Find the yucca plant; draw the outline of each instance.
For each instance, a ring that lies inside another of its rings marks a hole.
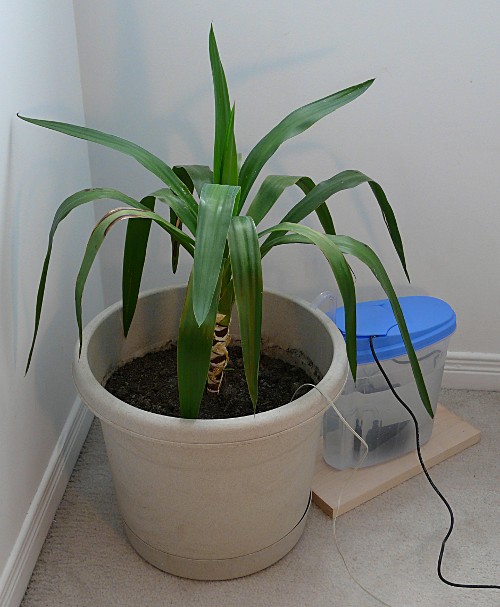
[[[257,409],[263,290],[261,259],[276,246],[290,243],[313,244],[321,250],[332,270],[345,306],[347,355],[352,375],[356,377],[356,300],[353,273],[344,255],[352,255],[368,266],[385,291],[390,301],[404,340],[420,395],[429,415],[433,415],[424,382],[397,297],[381,261],[368,246],[348,236],[336,234],[327,200],[338,192],[367,183],[373,192],[404,270],[408,277],[402,241],[394,214],[381,185],[357,170],[343,171],[317,184],[307,176],[268,175],[249,204],[249,194],[264,165],[285,141],[303,132],[324,117],[362,95],[373,84],[370,80],[315,101],[292,112],[258,142],[240,166],[235,140],[234,126],[235,108],[231,107],[226,79],[212,28],[208,39],[215,98],[215,126],[213,168],[204,165],[170,166],[141,147],[119,137],[88,128],[59,122],[19,117],[34,124],[111,148],[132,157],[161,180],[166,185],[138,201],[114,189],[94,188],[77,192],[62,202],[54,217],[38,290],[34,333],[27,368],[30,363],[38,329],[54,235],[59,224],[75,208],[99,199],[115,200],[125,205],[106,214],[99,222],[90,236],[76,282],[75,294],[76,314],[81,344],[82,330],[82,296],[87,277],[101,245],[110,229],[122,219],[128,222],[124,247],[122,291],[124,334],[130,328],[137,302],[151,224],[155,223],[170,235],[172,246],[172,270],[176,271],[181,246],[194,258],[178,334],[178,385],[182,418],[197,418],[204,389],[218,394],[228,358],[229,326],[234,303],[237,307],[246,380],[253,405]],[[293,186],[299,187],[304,195],[278,224],[259,232],[258,227],[286,189]],[[324,231],[315,230],[299,223],[315,212]],[[157,200],[170,208],[168,221],[154,210]]]

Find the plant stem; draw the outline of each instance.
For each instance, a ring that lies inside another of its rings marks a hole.
[[[207,393],[214,395],[219,393],[224,371],[229,361],[228,346],[231,340],[229,332],[229,319],[227,315],[218,312],[216,318],[216,324],[214,330],[214,334],[210,359],[210,365],[207,380]]]

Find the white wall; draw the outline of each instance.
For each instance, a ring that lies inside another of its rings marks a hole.
[[[2,200],[0,208],[0,374],[0,602],[2,606],[18,605],[86,431],[90,419],[79,406],[71,377],[71,360],[77,336],[73,307],[73,283],[84,246],[84,233],[93,226],[93,209],[81,210],[76,222],[66,221],[57,238],[38,344],[29,375],[23,376],[33,328],[36,291],[49,229],[55,209],[65,197],[91,183],[87,146],[22,122],[15,116],[17,111],[29,116],[48,117],[80,122],[84,119],[72,4],[62,0],[2,0],[0,7],[0,68],[1,80],[0,111],[0,189]],[[88,288],[87,307],[90,315],[103,306],[98,271]]]
[[[159,0],[121,2],[90,0],[75,3],[87,124],[131,139],[159,154],[169,163],[210,163],[213,125],[210,72],[207,47],[208,29],[213,20],[232,95],[236,102],[237,144],[244,154],[292,108],[374,76],[377,82],[364,96],[282,148],[268,166],[267,172],[306,174],[320,181],[343,169],[356,167],[382,183],[395,209],[406,248],[408,265],[415,289],[446,299],[457,311],[459,326],[451,347],[454,352],[483,353],[498,374],[500,367],[500,326],[497,313],[500,290],[498,275],[500,208],[498,201],[499,184],[500,126],[497,115],[500,92],[499,52],[500,5],[496,1],[384,2],[255,0],[251,3],[228,1],[167,3]],[[396,284],[404,285],[404,278],[367,185],[337,196],[331,205],[339,232],[349,233],[375,245]],[[332,285],[330,271],[318,254],[299,247],[278,252],[266,264],[267,285],[308,297]],[[91,167],[94,185],[111,184],[139,197],[153,190],[158,182],[132,163],[107,150],[91,148]],[[144,286],[174,282],[167,265],[168,245],[156,240]],[[119,253],[111,247],[104,263],[106,300],[119,299]],[[361,297],[373,294],[373,280],[356,266]],[[186,278],[185,266],[179,278]]]

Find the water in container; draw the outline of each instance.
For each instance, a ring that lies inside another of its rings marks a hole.
[[[342,394],[336,402],[336,406],[351,426],[368,444],[369,451],[362,467],[378,464],[403,455],[416,448],[415,429],[409,414],[393,395],[374,361],[369,345],[369,336],[377,336],[373,341],[376,353],[396,392],[411,409],[419,424],[421,446],[428,441],[432,432],[433,422],[420,399],[406,351],[388,299],[357,304],[357,354],[358,364],[356,384],[350,374]],[[456,326],[455,313],[447,303],[433,297],[414,296],[399,298],[433,409],[436,410],[450,337]],[[359,463],[361,443],[341,422],[331,407],[325,414],[323,424],[324,460],[338,470],[355,466]],[[336,323],[345,336],[345,317],[343,307],[336,310]]]

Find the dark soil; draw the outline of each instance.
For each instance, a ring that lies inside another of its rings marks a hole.
[[[180,417],[177,383],[177,355],[175,345],[171,344],[165,349],[135,359],[115,370],[106,383],[105,388],[118,398],[140,409],[167,416]],[[201,403],[199,419],[220,419],[250,415],[254,414],[245,379],[241,347],[237,346],[229,346],[230,361],[225,371],[221,393],[217,396],[204,395]],[[314,372],[309,376],[300,368],[265,354],[261,354],[258,390],[257,413],[271,410],[288,403],[297,389],[305,383],[317,383],[312,379]],[[301,396],[307,392],[310,388],[303,388],[297,395]]]

